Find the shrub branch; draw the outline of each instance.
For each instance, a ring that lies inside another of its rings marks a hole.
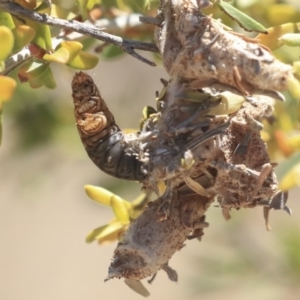
[[[125,39],[121,37],[104,32],[100,28],[90,24],[86,24],[79,22],[75,20],[65,20],[53,17],[48,15],[35,12],[28,9],[24,8],[16,3],[4,1],[0,1],[0,9],[13,15],[19,18],[27,18],[36,22],[52,26],[66,29],[70,30],[89,36],[107,43],[116,45],[117,46],[127,53],[143,62],[155,67],[155,63],[150,61],[139,54],[134,50],[141,50],[153,52],[157,52],[158,50],[155,44]]]

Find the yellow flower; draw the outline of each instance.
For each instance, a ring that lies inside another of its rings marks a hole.
[[[111,207],[116,217],[107,224],[97,228],[93,230],[87,235],[86,240],[87,243],[90,243],[96,240],[101,244],[105,244],[113,242],[120,239],[122,235],[127,229],[131,221],[138,217],[143,210],[149,199],[149,195],[145,194],[141,195],[132,202],[127,201],[122,198],[103,188],[90,185],[86,185],[84,188],[86,193],[89,198],[101,204]]]

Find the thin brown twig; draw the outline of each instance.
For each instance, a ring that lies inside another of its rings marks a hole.
[[[134,51],[136,50],[141,50],[153,52],[157,52],[158,50],[155,44],[131,40],[103,32],[100,28],[89,24],[85,24],[74,20],[65,20],[53,17],[48,15],[35,12],[28,9],[24,8],[16,3],[4,1],[0,1],[0,9],[11,14],[16,16],[20,18],[27,18],[36,22],[56,27],[72,30],[79,33],[90,36],[94,38],[117,46],[127,53],[143,62],[155,67],[155,63],[150,61],[139,54]]]

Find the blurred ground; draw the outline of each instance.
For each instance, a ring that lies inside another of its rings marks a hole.
[[[86,245],[84,239],[89,231],[112,219],[112,211],[89,200],[82,189],[85,184],[100,185],[109,189],[127,199],[132,199],[140,193],[137,184],[112,179],[99,171],[88,158],[78,137],[74,120],[71,116],[73,112],[70,85],[74,71],[56,68],[58,87],[55,91],[41,90],[35,103],[49,101],[65,119],[60,128],[55,130],[51,141],[20,149],[20,135],[17,131],[31,121],[31,115],[22,119],[21,128],[13,113],[20,110],[34,97],[20,90],[19,97],[5,107],[3,141],[0,150],[0,241],[0,300],[23,300],[142,299],[119,280],[113,280],[103,284],[115,245],[100,247],[96,244]],[[294,211],[292,219],[283,212],[271,212],[272,232],[265,231],[261,208],[234,212],[231,221],[225,222],[218,208],[211,208],[207,218],[210,224],[201,243],[193,240],[172,259],[170,265],[178,271],[180,281],[176,285],[167,279],[165,273],[161,272],[149,288],[152,299],[206,299],[210,300],[233,299],[260,299],[265,300],[300,299],[300,215],[299,190],[293,190],[288,204]],[[101,62],[97,69],[90,72],[122,128],[137,128],[143,106],[154,105],[154,92],[161,89],[160,77],[167,78],[162,68],[152,68],[132,58],[128,57],[112,62]],[[39,123],[31,128],[33,136],[44,129],[42,114]]]

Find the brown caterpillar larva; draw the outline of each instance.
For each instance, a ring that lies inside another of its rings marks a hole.
[[[124,134],[120,129],[115,122],[113,114],[109,110],[92,78],[84,72],[79,72],[74,75],[72,83],[72,93],[75,109],[75,116],[78,130],[83,144],[91,160],[104,172],[115,177],[130,180],[140,181],[146,178],[146,173],[143,169],[143,163],[126,151],[130,146],[130,141],[138,138],[137,134]]]

